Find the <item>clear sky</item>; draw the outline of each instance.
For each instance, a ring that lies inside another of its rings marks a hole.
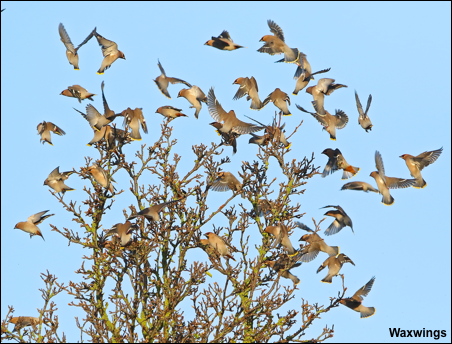
[[[42,182],[57,165],[63,172],[84,166],[86,156],[98,157],[97,150],[85,145],[93,137],[89,125],[72,107],[84,111],[89,99],[80,104],[77,100],[59,95],[67,86],[79,84],[97,95],[92,104],[102,111],[100,83],[105,80],[105,93],[110,106],[115,112],[142,106],[149,130],[141,142],[134,142],[123,150],[131,160],[141,144],[152,144],[158,136],[163,117],[154,111],[166,104],[181,108],[189,117],[172,121],[178,142],[176,152],[182,156],[181,169],[187,171],[194,156],[191,150],[192,144],[218,142],[219,138],[208,124],[213,120],[204,104],[197,121],[185,98],[176,98],[182,84],[170,85],[171,99],[164,98],[153,81],[160,73],[157,64],[158,58],[169,75],[199,86],[207,94],[210,87],[215,87],[216,96],[226,111],[233,109],[242,120],[245,114],[269,124],[276,108],[271,103],[259,112],[251,110],[246,99],[232,100],[238,86],[231,83],[238,77],[255,76],[262,100],[277,87],[290,95],[292,116],[283,118],[288,133],[303,119],[303,124],[293,137],[288,159],[298,159],[315,154],[315,165],[323,168],[328,158],[320,153],[326,148],[339,148],[351,164],[362,169],[351,181],[375,182],[369,175],[375,168],[374,151],[381,152],[387,176],[410,178],[405,162],[399,156],[406,153],[414,155],[444,147],[443,153],[436,162],[422,170],[428,187],[391,190],[396,204],[384,207],[380,195],[354,191],[339,191],[344,182],[339,171],[326,178],[316,176],[308,181],[305,194],[295,197],[305,215],[301,221],[313,228],[312,219],[322,220],[326,205],[341,205],[353,220],[355,234],[348,228],[326,239],[328,244],[339,246],[357,265],[344,265],[348,297],[376,275],[376,282],[363,304],[378,309],[373,317],[360,319],[359,314],[341,305],[322,317],[307,331],[306,339],[317,336],[325,325],[335,325],[335,335],[329,342],[450,342],[451,250],[450,158],[451,146],[451,71],[450,2],[107,2],[2,2],[1,27],[1,253],[1,316],[5,316],[8,305],[13,305],[17,315],[37,316],[36,309],[42,307],[40,273],[48,270],[66,284],[71,280],[81,280],[74,272],[80,267],[81,257],[88,253],[50,230],[49,224],[79,230],[78,226],[51,195]],[[335,92],[325,100],[326,110],[342,109],[350,117],[347,126],[337,132],[337,141],[331,141],[315,118],[296,109],[296,103],[311,111],[312,96],[303,91],[293,96],[295,64],[273,63],[282,57],[258,53],[261,37],[270,33],[267,19],[273,19],[283,30],[287,44],[305,53],[314,71],[332,68],[325,76],[349,86]],[[80,49],[80,70],[75,72],[66,59],[65,48],[58,35],[58,25],[61,21],[76,46],[96,27],[99,34],[116,42],[127,59],[116,61],[104,75],[96,75],[103,54],[94,38]],[[340,277],[335,278],[331,285],[319,282],[326,273],[314,273],[326,257],[323,255],[293,271],[302,281],[291,305],[296,308],[303,298],[312,303],[326,304],[341,289]],[[104,218],[103,229],[125,220],[121,211],[133,203],[126,174],[115,176],[119,187],[126,190]],[[72,318],[83,314],[67,304],[72,300],[62,294],[53,300],[58,303],[61,326],[71,342],[80,339]],[[228,146],[221,157],[231,157],[231,163],[224,168],[236,174],[244,160],[254,161],[259,147],[248,144],[248,137],[240,137],[236,156]],[[46,241],[13,228],[15,224],[33,214],[47,209],[55,215],[40,225]],[[447,330],[447,336],[436,341],[432,338],[390,338],[388,327],[409,330]],[[370,93],[374,98],[369,113],[374,126],[368,134],[358,124],[354,90],[358,92],[364,106]],[[40,144],[36,126],[44,120],[52,121],[66,131],[66,136],[51,135],[54,146]],[[218,36],[223,30],[228,30],[234,42],[247,48],[229,52],[203,45],[212,36]],[[65,183],[77,190],[66,194],[64,199],[83,200],[86,181],[72,175]],[[210,195],[213,207],[228,194]],[[302,232],[295,228],[291,240],[296,243]],[[328,217],[322,225],[321,236],[332,219]],[[218,226],[226,225],[222,215],[214,222]],[[207,261],[207,256],[200,251],[198,257]],[[213,229],[210,223],[203,232]],[[156,183],[150,175],[148,183]]]

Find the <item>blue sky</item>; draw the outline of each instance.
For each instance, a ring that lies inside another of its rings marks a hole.
[[[79,84],[97,95],[91,104],[102,110],[100,83],[105,80],[105,93],[111,109],[118,111],[142,106],[149,130],[141,142],[134,142],[123,150],[131,160],[141,144],[151,144],[157,139],[163,117],[154,111],[166,104],[181,108],[189,117],[172,121],[178,142],[176,152],[182,156],[181,171],[187,171],[194,157],[191,148],[192,144],[218,142],[219,138],[208,124],[213,121],[204,104],[197,121],[186,99],[176,97],[183,84],[169,85],[170,99],[164,98],[153,81],[160,73],[156,63],[159,58],[168,76],[180,78],[203,89],[206,94],[211,86],[226,112],[233,108],[241,120],[247,115],[269,124],[276,109],[271,103],[259,112],[251,110],[245,99],[232,100],[237,88],[232,82],[238,77],[256,77],[261,100],[278,87],[290,95],[292,115],[283,119],[289,132],[303,119],[303,124],[293,137],[288,159],[298,159],[315,154],[315,165],[323,168],[328,158],[320,153],[326,148],[339,148],[351,164],[362,169],[351,181],[365,181],[375,185],[369,174],[375,170],[374,153],[381,152],[387,176],[409,178],[409,171],[400,156],[405,153],[414,155],[443,147],[443,153],[436,162],[422,170],[427,188],[391,190],[396,203],[389,207],[381,204],[381,195],[339,190],[344,183],[339,172],[325,178],[317,176],[309,180],[304,195],[295,197],[305,215],[301,221],[312,227],[312,219],[322,220],[326,205],[341,205],[353,220],[355,235],[347,228],[325,240],[331,245],[337,245],[356,263],[343,268],[349,297],[375,275],[377,280],[363,304],[377,308],[376,315],[360,320],[359,314],[343,306],[334,309],[308,329],[305,339],[316,337],[325,325],[335,325],[335,335],[329,342],[450,342],[451,248],[450,198],[451,106],[450,2],[144,2],[3,2],[0,8],[7,8],[1,15],[1,112],[1,205],[2,266],[1,271],[1,316],[5,316],[8,305],[13,305],[17,315],[37,316],[36,309],[42,307],[40,273],[48,270],[63,282],[81,279],[73,272],[80,267],[81,256],[88,254],[49,229],[49,224],[80,230],[42,183],[57,165],[63,171],[84,167],[86,155],[97,158],[97,150],[85,145],[93,138],[89,125],[72,107],[84,111],[89,100],[79,104],[77,100],[59,95],[67,86]],[[271,18],[283,29],[287,44],[305,53],[314,71],[332,68],[325,76],[349,86],[335,92],[325,100],[326,110],[342,109],[350,117],[347,126],[337,132],[337,141],[332,141],[314,118],[296,109],[296,103],[310,110],[312,97],[303,90],[297,96],[293,95],[295,65],[275,62],[282,56],[257,53],[261,37],[270,33],[266,21]],[[104,75],[96,75],[103,55],[95,39],[79,49],[80,70],[75,72],[68,62],[57,31],[61,21],[76,46],[96,27],[99,34],[116,42],[127,59],[116,61]],[[331,285],[321,283],[324,273],[314,273],[326,257],[322,256],[292,271],[302,280],[292,305],[296,308],[302,297],[312,303],[326,304],[341,288],[340,278],[335,278]],[[125,220],[121,210],[135,204],[125,174],[116,176],[118,187],[126,190],[104,218],[103,229]],[[236,174],[244,160],[254,161],[259,147],[248,144],[248,137],[240,137],[236,156],[227,146],[222,156],[232,158],[225,168]],[[57,297],[61,327],[71,341],[80,339],[72,318],[83,315],[67,303],[72,300],[62,294]],[[46,241],[14,229],[15,224],[33,214],[48,209],[55,215],[40,225]],[[390,338],[388,327],[409,330],[447,330],[447,338]],[[358,124],[354,90],[358,92],[364,106],[370,93],[374,98],[369,113],[374,126],[368,134]],[[217,36],[227,29],[235,43],[247,47],[232,52],[222,51],[203,45],[212,36]],[[51,121],[67,131],[65,136],[52,135],[53,146],[40,144],[36,126],[44,120]],[[66,184],[74,188],[65,198],[81,201],[88,181],[71,175]],[[209,194],[213,210],[228,194]],[[294,243],[303,233],[296,228],[291,238]],[[277,176],[278,166],[274,159],[269,171]],[[216,226],[226,226],[222,215],[215,220]],[[322,224],[322,232],[332,220],[328,217]],[[158,183],[151,175],[143,183]],[[213,229],[211,224],[202,229],[203,234]],[[198,252],[198,259],[207,259],[203,252]]]

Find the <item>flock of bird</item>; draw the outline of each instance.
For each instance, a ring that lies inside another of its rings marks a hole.
[[[180,90],[177,97],[184,97],[195,110],[194,116],[198,119],[203,103],[207,104],[208,112],[214,120],[211,124],[221,137],[221,144],[233,146],[233,153],[237,152],[237,138],[246,134],[252,135],[248,143],[266,146],[273,141],[285,148],[291,147],[284,134],[284,125],[279,125],[275,119],[271,125],[266,125],[252,119],[254,123],[245,122],[236,117],[234,110],[226,111],[217,99],[213,86],[206,94],[198,87],[176,77],[168,77],[159,60],[158,67],[161,74],[153,80],[163,96],[172,99],[168,90],[169,84],[182,84],[188,87]],[[296,104],[300,111],[311,114],[329,134],[332,140],[336,140],[336,129],[344,128],[348,122],[348,116],[341,110],[337,110],[333,116],[325,108],[325,97],[346,85],[336,83],[333,78],[320,78],[316,85],[307,87],[313,76],[329,72],[330,68],[313,72],[306,56],[296,48],[290,48],[286,43],[283,31],[274,21],[268,19],[267,23],[272,34],[263,36],[260,41],[265,43],[257,52],[273,55],[283,54],[283,59],[275,61],[296,64],[294,96],[306,87],[306,93],[312,95],[313,113]],[[267,260],[265,264],[296,284],[301,281],[288,270],[313,260],[321,251],[329,255],[316,272],[328,267],[328,273],[322,282],[331,283],[334,276],[338,275],[344,263],[355,264],[348,256],[339,252],[338,246],[330,246],[314,231],[298,221],[295,226],[307,232],[299,239],[307,244],[296,251],[289,238],[289,228],[282,223],[267,226],[264,232],[276,237],[272,248],[283,247],[287,254],[275,261]],[[95,136],[87,145],[92,145],[104,140],[109,150],[117,148],[126,142],[142,139],[140,128],[147,134],[146,120],[141,108],[128,108],[116,114],[107,104],[102,81],[101,88],[104,111],[102,115],[91,103],[86,106],[86,113],[76,109],[89,124]],[[392,205],[394,201],[389,189],[413,187],[422,188],[427,185],[421,174],[422,169],[435,162],[442,152],[442,148],[424,152],[416,156],[404,154],[399,157],[404,160],[413,179],[387,177],[380,152],[375,152],[376,170],[369,175],[375,179],[376,188],[366,182],[356,181],[346,183],[341,189],[381,193],[383,205]],[[236,78],[233,84],[240,86],[232,100],[237,100],[245,96],[252,110],[260,110],[271,102],[279,111],[280,117],[291,115],[289,95],[277,88],[261,101],[256,79],[252,76]],[[94,29],[81,44],[75,48],[63,25],[59,24],[58,30],[61,40],[65,44],[67,60],[74,69],[79,69],[79,49],[95,37],[102,50],[103,58],[97,74],[103,74],[118,58],[125,59],[124,53],[119,50],[116,43],[103,37]],[[173,200],[146,208],[130,216],[125,223],[117,223],[106,235],[115,237],[121,246],[127,246],[132,240],[132,231],[138,227],[131,220],[140,217],[153,221],[160,221],[159,213],[165,207],[181,200]],[[329,158],[321,177],[325,177],[339,170],[343,170],[342,179],[353,178],[360,169],[349,164],[339,149],[328,148],[321,152]],[[375,314],[375,308],[362,306],[362,300],[372,288],[375,276],[351,297],[343,299],[339,302],[360,313],[362,318]],[[200,244],[209,253],[235,260],[225,240],[215,233],[206,232],[207,239],[201,239]],[[335,219],[324,233],[328,236],[336,234],[347,226],[353,230],[352,221],[341,206],[329,205],[323,208],[335,208],[324,213]],[[242,192],[242,184],[231,172],[220,171],[209,187],[214,191],[224,191],[231,190],[238,193]],[[75,190],[64,183],[74,171],[60,172],[57,166],[50,173],[43,183],[59,193]],[[26,221],[17,223],[15,227],[33,235],[43,236],[37,225],[55,214],[47,214],[47,210],[31,215]],[[222,50],[233,51],[244,47],[233,42],[226,29],[217,37],[213,37],[204,44]],[[44,121],[36,126],[41,142],[52,145],[51,134],[64,135],[65,131],[52,122]],[[113,180],[101,166],[95,164],[85,170],[103,187],[114,194]],[[355,90],[355,97],[358,114],[358,122],[367,133],[373,126],[368,114],[372,99],[369,95],[365,112]],[[79,85],[73,85],[62,91],[61,95],[76,98],[80,104],[85,98],[92,101],[95,95]],[[155,112],[172,119],[186,116],[180,109],[167,105],[158,108]],[[35,324],[34,317],[16,317],[11,320],[19,327]],[[118,117],[124,117],[123,129],[117,129],[113,121]],[[266,205],[264,201],[260,203],[261,215],[265,213]],[[264,135],[260,136],[255,133],[264,129]]]

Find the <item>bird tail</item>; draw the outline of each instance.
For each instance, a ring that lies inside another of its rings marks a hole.
[[[360,168],[349,165],[346,169],[343,170],[342,180],[343,179],[348,179],[352,177],[358,173],[360,169]]]
[[[382,202],[384,204],[389,206],[393,204],[394,202],[394,198],[388,193],[387,195],[383,195]]]
[[[416,183],[412,186],[415,188],[423,188],[427,186],[427,184],[423,178],[419,178],[421,179],[416,179]]]
[[[333,255],[337,256],[340,252],[340,247],[338,246],[331,246],[332,252],[328,253],[331,255],[329,256]]]
[[[366,318],[371,316],[375,314],[376,310],[374,307],[362,307],[360,311],[361,317],[362,318]]]
[[[332,283],[332,278],[333,276],[328,274],[325,278],[321,280],[321,282],[326,283]]]

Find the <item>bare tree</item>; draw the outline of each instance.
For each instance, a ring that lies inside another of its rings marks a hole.
[[[51,193],[73,217],[73,228],[51,228],[67,239],[69,244],[79,245],[89,250],[76,273],[83,281],[62,283],[48,271],[42,275],[45,287],[41,290],[44,302],[37,321],[27,326],[19,326],[12,332],[6,327],[14,312],[13,306],[2,323],[2,340],[33,342],[66,342],[66,335],[60,332],[56,304],[51,300],[60,293],[66,293],[74,299],[70,305],[82,309],[85,317],[75,319],[75,325],[80,331],[80,341],[105,342],[293,342],[307,341],[321,342],[333,336],[334,326],[325,328],[313,338],[305,338],[306,329],[324,313],[337,306],[346,289],[323,305],[293,298],[297,285],[285,279],[289,270],[295,275],[304,249],[301,244],[295,255],[288,255],[283,248],[272,245],[274,238],[265,231],[267,226],[283,223],[292,234],[297,220],[303,216],[298,203],[292,201],[293,196],[304,194],[306,182],[320,169],[313,165],[314,155],[297,160],[285,161],[285,154],[291,150],[267,129],[264,143],[258,147],[257,160],[243,163],[237,177],[242,187],[221,194],[225,199],[219,207],[212,208],[207,199],[208,195],[215,192],[210,188],[221,171],[227,171],[229,159],[222,153],[228,143],[192,146],[195,161],[190,171],[182,173],[179,164],[181,158],[176,152],[177,140],[172,138],[171,119],[164,119],[160,136],[152,146],[142,145],[134,160],[122,153],[122,146],[131,142],[124,132],[115,130],[112,140],[102,140],[94,144],[99,156],[96,160],[87,156],[85,164],[73,173],[91,182],[92,187],[85,187],[86,199],[81,202],[69,200],[56,192]],[[128,192],[132,194],[136,202],[123,212],[125,226],[107,230],[101,228],[104,215],[110,211],[114,202]],[[130,189],[115,184],[114,192],[109,185],[119,171],[126,171],[130,179]],[[107,175],[107,187],[102,186],[89,172],[88,167],[94,164],[102,168]],[[158,221],[139,213],[148,206],[163,203]],[[223,239],[218,242],[227,246],[230,257],[221,254],[219,246],[203,238],[208,231]],[[269,161],[275,158],[279,164],[272,164],[278,176],[269,180]],[[221,227],[213,224],[214,217],[226,217],[228,225]],[[149,185],[149,171],[158,182]],[[250,245],[251,235],[258,244]],[[300,123],[288,138],[298,130]]]

